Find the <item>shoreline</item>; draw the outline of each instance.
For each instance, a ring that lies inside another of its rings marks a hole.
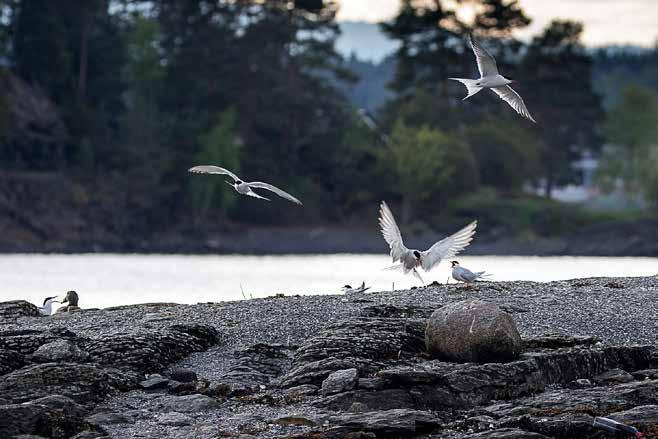
[[[561,439],[571,437],[596,437],[590,426],[592,415],[610,415],[658,433],[658,424],[652,411],[658,402],[658,327],[658,277],[578,279],[546,283],[502,282],[477,284],[471,289],[442,285],[408,290],[350,295],[287,296],[191,305],[155,303],[70,312],[48,318],[33,316],[31,306],[0,303],[0,392],[0,406],[9,416],[0,429],[18,425],[12,414],[30,409],[43,423],[21,425],[35,435],[44,423],[77,439],[100,437],[126,438],[149,432],[150,437],[211,439],[218,437],[289,438],[391,437],[437,437],[454,439],[505,438]],[[467,298],[489,301],[511,314],[526,344],[526,352],[516,361],[494,365],[447,363],[431,360],[422,350],[422,332],[429,315],[438,308]],[[358,380],[330,392],[323,390],[328,373],[357,370]],[[440,400],[413,398],[417,394],[443,394]],[[463,390],[452,394],[451,385]]]
[[[138,239],[128,239],[105,232],[94,235],[63,233],[53,233],[52,236],[60,236],[58,240],[0,240],[0,253],[8,254],[21,253],[60,253],[65,254],[84,253],[185,254],[247,254],[251,255],[364,253],[369,254],[388,254],[388,248],[377,228],[354,226],[260,227],[235,226],[229,230],[201,231],[197,233],[190,229],[165,231],[155,236],[145,236]],[[529,232],[517,236],[504,229],[488,229],[482,226],[473,243],[466,250],[469,255],[572,256],[635,256],[658,257],[658,220],[642,220],[628,223],[606,223],[584,226],[576,233],[553,235]],[[408,246],[422,248],[446,236],[450,229],[434,231],[426,231],[405,236]]]

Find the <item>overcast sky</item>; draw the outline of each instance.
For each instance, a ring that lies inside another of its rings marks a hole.
[[[534,22],[526,29],[518,34],[521,38],[538,33],[552,18],[569,18],[584,22],[585,26],[584,41],[586,45],[595,46],[609,44],[624,44],[629,43],[650,46],[654,45],[658,36],[658,0],[520,0],[520,4]],[[338,18],[343,21],[367,21],[376,22],[391,18],[397,11],[399,0],[339,0],[341,7]]]

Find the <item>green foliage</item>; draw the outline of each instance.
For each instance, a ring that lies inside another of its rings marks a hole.
[[[622,90],[619,102],[611,110],[605,123],[605,132],[609,144],[602,157],[598,173],[598,177],[605,190],[611,190],[615,188],[617,182],[621,181],[625,190],[631,195],[638,195],[653,206],[658,206],[658,170],[656,166],[658,155],[658,102],[651,90],[638,86],[628,86]]]
[[[540,166],[539,159],[540,145],[530,131],[506,119],[500,118],[496,120],[487,119],[471,127],[467,128],[465,137],[470,145],[477,160],[481,184],[494,187],[504,192],[519,192],[524,184],[535,179]]]
[[[567,204],[540,197],[527,195],[504,196],[499,192],[491,188],[486,188],[465,196],[451,199],[448,207],[450,216],[466,219],[476,218],[490,229],[502,229],[511,236],[540,237],[553,238],[557,235],[566,235],[576,233],[581,227],[591,224],[604,223],[614,221],[632,221],[643,217],[642,212],[628,211],[599,211],[589,209],[577,204]]]
[[[234,110],[227,110],[220,115],[216,124],[200,138],[201,150],[194,158],[196,164],[214,164],[229,169],[238,174],[240,170],[240,160],[241,146],[235,136],[236,118]],[[235,201],[236,197],[234,190],[225,183],[225,178],[220,176],[203,175],[191,177],[189,185],[189,193],[194,207],[204,213],[212,207],[220,208],[225,214]]]
[[[433,199],[446,199],[451,190],[457,171],[461,172],[459,164],[470,152],[469,147],[458,139],[426,125],[419,128],[407,125],[401,118],[396,123],[391,134],[390,142],[381,153],[381,164],[390,172],[390,176],[394,182],[391,187],[403,199],[403,221],[409,221],[413,209],[423,202]]]

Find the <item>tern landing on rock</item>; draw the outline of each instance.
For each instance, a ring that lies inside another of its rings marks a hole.
[[[489,276],[485,271],[475,272],[475,273],[464,267],[461,267],[458,261],[451,261],[452,271],[452,278],[460,282],[463,282],[467,284],[474,282],[479,279]]]
[[[394,262],[400,261],[400,263],[388,268],[390,270],[400,270],[406,274],[410,272],[417,278],[424,283],[416,268],[420,267],[426,272],[439,265],[442,259],[454,256],[468,246],[472,240],[477,226],[477,221],[474,221],[454,234],[437,242],[425,251],[405,248],[401,234],[394,217],[386,203],[382,202],[380,208],[380,215],[379,222],[382,233],[391,250],[390,254]]]
[[[283,198],[300,205],[303,205],[299,200],[286,192],[270,184],[262,182],[244,182],[236,175],[227,169],[216,166],[208,165],[201,166],[196,166],[190,169],[189,172],[194,173],[227,175],[233,179],[235,183],[225,182],[234,188],[240,194],[249,196],[269,201],[269,199],[261,196],[252,190],[252,188],[268,190]]]
[[[460,82],[466,86],[468,94],[464,99],[465,100],[486,88],[490,89],[511,106],[516,112],[532,121],[536,123],[526,106],[520,95],[508,85],[516,82],[500,75],[498,71],[495,59],[470,35],[469,40],[474,53],[480,74],[480,79],[448,78]]]

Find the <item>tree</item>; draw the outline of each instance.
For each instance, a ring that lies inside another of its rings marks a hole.
[[[381,164],[388,170],[392,182],[389,187],[402,199],[402,222],[408,222],[411,218],[414,210],[419,204],[430,200],[443,201],[450,195],[456,195],[463,190],[464,186],[455,185],[455,178],[468,175],[468,166],[464,164],[473,160],[468,146],[456,138],[425,125],[419,129],[408,125],[400,118],[392,130],[390,143],[380,153]]]
[[[533,39],[523,60],[521,68],[523,79],[521,83],[526,86],[519,90],[538,123],[537,132],[543,146],[540,154],[545,195],[549,197],[556,186],[578,181],[578,174],[570,164],[579,159],[585,150],[595,150],[600,146],[598,127],[603,115],[600,99],[593,90],[591,78],[592,74],[592,61],[579,41],[583,30],[582,24],[576,22],[555,20],[538,36]]]
[[[466,129],[465,138],[471,147],[479,168],[480,184],[496,188],[503,192],[513,193],[521,191],[524,184],[535,180],[539,167],[539,154],[540,146],[530,130],[524,128],[506,118],[493,119],[489,118]]]
[[[195,163],[208,164],[216,163],[239,174],[240,168],[241,145],[235,135],[236,123],[236,116],[234,110],[228,110],[220,115],[216,124],[199,139],[203,149],[195,157]],[[214,178],[207,176],[198,176],[190,180],[189,191],[193,205],[200,210],[203,216],[211,207],[219,207],[225,215],[236,199],[234,190],[225,184],[224,178]]]
[[[621,180],[626,191],[630,194],[641,195],[647,201],[654,205],[658,205],[658,189],[655,185],[658,181],[658,171],[655,166],[658,153],[658,102],[654,94],[649,90],[640,86],[627,86],[622,91],[619,102],[612,108],[607,117],[605,127],[605,132],[608,143],[607,147],[600,162],[599,178],[605,189],[609,190],[613,188],[617,180]]]

